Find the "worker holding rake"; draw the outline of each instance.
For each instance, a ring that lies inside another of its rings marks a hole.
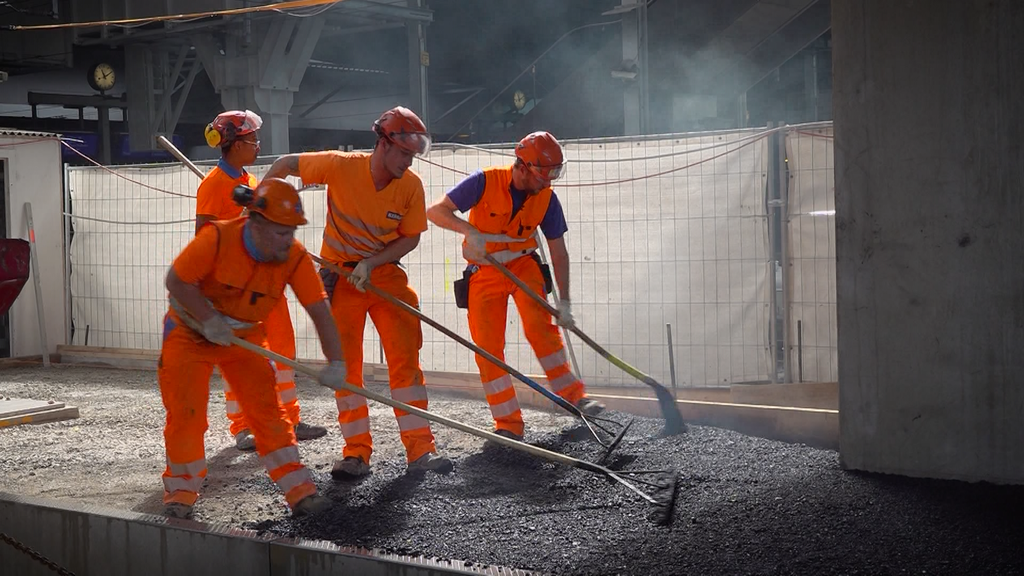
[[[314,513],[328,506],[330,501],[318,495],[309,471],[300,463],[293,425],[278,399],[274,366],[263,356],[231,343],[237,337],[258,346],[266,346],[265,320],[283,298],[286,286],[290,286],[315,324],[328,365],[318,376],[323,385],[337,389],[346,376],[339,336],[330,313],[322,283],[306,250],[293,236],[297,227],[307,223],[297,190],[285,180],[265,178],[251,197],[249,215],[204,226],[173,262],[166,281],[171,306],[165,317],[157,378],[167,415],[164,431],[167,464],[163,474],[165,514],[176,517],[190,517],[206,475],[204,435],[208,427],[207,410],[210,377],[215,366],[235,385],[234,391],[254,434],[256,452],[296,515]]]
[[[293,154],[280,157],[272,166],[266,177],[300,176],[305,184],[326,184],[328,207],[321,257],[328,262],[351,272],[345,281],[339,281],[338,274],[325,267],[320,272],[331,299],[331,307],[340,332],[350,384],[362,388],[363,338],[367,314],[379,332],[387,361],[392,399],[426,410],[428,399],[419,358],[423,335],[419,319],[373,293],[364,291],[366,282],[409,305],[418,307],[418,298],[398,260],[417,247],[421,233],[427,229],[424,187],[418,175],[409,169],[415,156],[427,152],[432,141],[422,121],[408,108],[397,107],[383,113],[372,126],[378,138],[372,153],[329,151]],[[350,479],[368,475],[373,448],[366,399],[349,391],[336,391],[340,427],[346,440],[341,459],[335,462],[331,473],[337,479]],[[438,454],[428,420],[396,408],[395,412],[410,471],[451,472],[452,461]]]
[[[257,185],[256,178],[244,169],[254,164],[260,149],[258,134],[263,120],[252,111],[234,111],[222,112],[206,127],[205,136],[209,146],[221,149],[221,158],[216,167],[205,176],[197,191],[196,234],[207,223],[216,220],[229,220],[241,216],[244,209],[232,199],[233,191],[239,184],[255,189]],[[287,413],[298,441],[326,436],[327,429],[300,421],[300,412],[293,370],[288,367],[275,365],[275,370],[278,396]],[[296,357],[295,335],[287,300],[283,295],[265,321],[269,349],[291,359]],[[233,389],[236,384],[225,377],[224,382],[227,417],[230,421],[230,431],[239,450],[247,451],[255,449],[255,439],[250,425]]]
[[[465,178],[427,210],[429,220],[440,227],[464,234],[463,255],[469,263],[462,280],[455,282],[457,306],[468,309],[469,326],[473,340],[479,347],[503,361],[508,298],[512,297],[519,312],[525,334],[546,374],[550,389],[590,417],[603,411],[603,405],[586,396],[584,383],[572,373],[562,337],[548,312],[485,260],[489,254],[539,294],[551,293],[551,277],[537,256],[537,240],[534,235],[538,227],[548,240],[554,272],[560,294],[558,325],[569,327],[573,325],[569,287],[569,260],[563,236],[568,229],[560,203],[550,184],[563,174],[565,162],[561,145],[548,132],[534,132],[522,139],[515,148],[516,159],[513,165],[479,170]],[[512,439],[523,440],[524,422],[510,374],[478,354],[476,359],[488,403],[496,425],[496,433]],[[469,212],[468,222],[456,216],[455,211]]]

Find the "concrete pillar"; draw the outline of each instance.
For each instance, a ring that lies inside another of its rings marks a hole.
[[[1018,0],[833,0],[834,88],[839,373],[842,464],[849,468],[914,476],[1024,483],[1024,242],[1024,132],[1024,4]]]
[[[277,18],[264,25],[253,26],[252,43],[236,36],[227,36],[222,47],[210,36],[195,36],[193,41],[215,88],[221,96],[224,109],[250,109],[259,114],[265,123],[260,132],[262,154],[284,154],[289,152],[289,117],[294,95],[298,89],[324,24],[323,17],[300,18]]]
[[[293,103],[294,93],[288,90],[265,89],[250,87],[226,88],[221,91],[222,106],[226,109],[249,109],[257,112],[264,122],[260,132],[261,154],[285,154],[290,152],[289,127],[289,113]]]
[[[621,13],[622,25],[623,59],[621,72],[635,72],[634,77],[629,79],[624,92],[624,135],[640,135],[649,133],[648,120],[649,96],[648,84],[647,9],[646,3],[638,3],[633,0],[621,0],[621,5],[626,11]]]
[[[411,107],[429,129],[430,125],[429,118],[427,73],[429,65],[429,54],[426,49],[426,23],[418,20],[411,20],[406,23],[408,42],[410,94],[409,102]],[[422,8],[422,0],[408,0],[408,7],[413,8]]]

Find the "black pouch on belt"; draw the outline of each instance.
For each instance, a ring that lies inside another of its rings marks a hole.
[[[469,284],[471,275],[479,269],[477,265],[470,265],[464,270],[462,279],[454,281],[453,286],[457,308],[468,309],[469,291]]]
[[[544,294],[547,295],[552,293],[553,287],[553,281],[550,269],[548,265],[542,262],[537,252],[534,252],[530,255],[540,268],[544,283]]]

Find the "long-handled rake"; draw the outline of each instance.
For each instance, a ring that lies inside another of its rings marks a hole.
[[[414,316],[486,359],[567,411],[582,420],[599,444],[605,448],[599,462],[604,461],[621,441],[632,424],[633,420],[624,425],[612,419],[584,414],[575,406],[468,340],[425,315],[415,307],[366,282],[365,289]],[[310,254],[314,261],[345,278],[351,275],[348,271],[315,255]],[[605,440],[596,432],[595,427],[613,438],[609,441]],[[609,429],[610,424],[622,428],[617,434]]]
[[[341,389],[407,412],[423,418],[547,460],[599,474],[625,487],[655,507],[651,515],[658,524],[666,525],[670,523],[677,492],[678,474],[676,470],[650,470],[621,472],[635,475],[655,475],[654,480],[642,480],[634,477],[632,482],[626,480],[618,473],[596,463],[592,463],[502,436],[392,399],[368,390],[342,382]],[[233,344],[268,358],[280,365],[286,365],[297,371],[318,379],[319,371],[240,338],[232,337]],[[639,483],[653,488],[653,496],[640,489],[633,483]],[[367,283],[368,290],[373,286]]]
[[[649,481],[633,478],[634,482],[655,488],[655,496],[649,495],[608,468],[508,438],[411,406],[347,383],[342,383],[341,388],[350,392],[438,423],[549,460],[600,474],[620,484],[655,506],[652,516],[658,524],[668,525],[671,521],[677,492],[678,474],[675,470],[655,471],[628,471],[632,475],[656,475],[655,480]],[[435,328],[484,356],[546,396],[548,391],[484,351],[422,314],[417,309],[378,289],[370,283],[366,283],[365,287],[399,307],[415,315]],[[319,371],[237,337],[232,337],[232,343],[313,377],[318,381]],[[186,156],[164,137],[160,135],[158,142],[201,179],[204,175]],[[606,448],[598,462],[603,461],[622,439],[633,421],[629,422],[610,444],[605,445],[598,437],[599,442]],[[348,272],[311,254],[316,261],[347,277]],[[570,407],[579,413],[575,406],[565,402]],[[186,312],[183,319],[190,320]],[[580,414],[586,423],[587,418]]]
[[[664,435],[671,435],[680,434],[686,431],[687,427],[679,411],[673,396],[666,388],[651,377],[616,357],[602,347],[576,326],[572,326],[570,330],[600,355],[604,358],[650,387],[654,390],[661,412],[665,421]],[[555,318],[559,318],[559,312],[544,298],[535,292],[524,282],[490,254],[485,257],[489,263],[500,271]]]

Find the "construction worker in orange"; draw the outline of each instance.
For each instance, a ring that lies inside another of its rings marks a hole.
[[[257,455],[297,516],[326,509],[330,501],[318,495],[309,471],[300,463],[293,426],[277,396],[274,367],[265,357],[231,343],[234,336],[265,347],[265,322],[289,285],[315,324],[328,365],[320,374],[320,383],[336,390],[346,378],[341,345],[321,281],[305,248],[294,237],[296,227],[307,223],[298,193],[290,183],[279,179],[264,179],[249,199],[249,214],[232,220],[216,221],[204,227],[174,260],[166,280],[171,306],[164,319],[162,350],[158,366],[158,381],[167,416],[164,431],[167,465],[163,474],[165,514],[176,517],[190,517],[206,474],[204,435],[208,427],[207,410],[210,377],[215,366],[234,384],[234,391],[254,435]]]
[[[469,265],[455,287],[457,306],[468,309],[469,327],[474,343],[503,361],[508,300],[511,295],[519,312],[524,332],[535,353],[553,391],[588,415],[596,415],[605,409],[600,403],[586,396],[583,382],[572,373],[563,340],[549,313],[485,260],[488,253],[539,294],[551,293],[550,273],[537,256],[537,229],[544,234],[550,247],[552,264],[560,295],[558,325],[569,327],[573,325],[569,287],[569,259],[563,235],[569,230],[560,203],[550,184],[563,174],[565,162],[562,147],[548,132],[534,132],[522,139],[515,148],[516,161],[511,165],[478,170],[466,177],[427,210],[427,216],[435,225],[464,234],[463,254]],[[496,433],[512,439],[523,440],[524,421],[510,375],[478,354],[476,360],[488,403],[496,425]],[[469,213],[468,222],[458,217],[456,211]]]
[[[320,257],[350,272],[347,281],[339,281],[338,275],[325,266],[320,272],[331,299],[332,310],[341,335],[350,385],[363,387],[363,337],[367,314],[380,334],[388,366],[391,398],[426,410],[429,401],[419,360],[423,332],[418,318],[364,289],[367,282],[416,308],[419,300],[398,260],[417,247],[421,233],[427,229],[424,188],[421,179],[410,167],[416,155],[426,153],[432,140],[420,118],[407,108],[397,107],[383,113],[373,125],[377,138],[373,153],[328,151],[286,155],[274,162],[267,177],[301,176],[304,184],[326,184],[328,208]],[[337,479],[352,479],[369,474],[372,445],[368,407],[364,397],[341,391],[336,392],[340,426],[346,441],[341,459],[335,462],[331,474]],[[429,471],[448,474],[454,467],[450,460],[437,454],[434,438],[427,420],[396,408],[395,412],[410,472]]]
[[[207,223],[216,220],[228,220],[241,216],[244,208],[232,200],[232,192],[238,184],[256,188],[257,179],[244,168],[255,163],[260,150],[259,133],[263,120],[254,112],[233,110],[221,113],[206,127],[205,136],[209,146],[220,149],[221,157],[216,167],[204,178],[197,192],[196,233]],[[275,365],[278,395],[292,423],[298,441],[326,436],[326,428],[302,422],[293,371],[290,367]],[[292,360],[296,357],[295,335],[286,297],[282,297],[265,322],[269,349]],[[224,378],[227,417],[230,421],[230,432],[234,438],[238,449],[247,451],[255,449],[255,440],[245,414],[238,401],[231,382]]]

